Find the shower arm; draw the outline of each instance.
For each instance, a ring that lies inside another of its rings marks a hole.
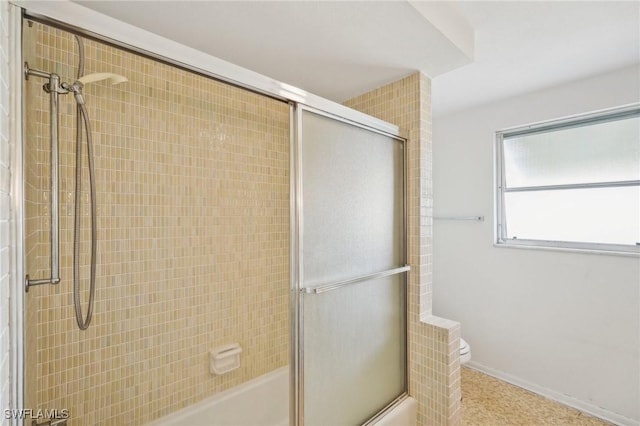
[[[46,92],[50,94],[50,172],[51,176],[50,187],[51,219],[51,237],[50,241],[51,251],[51,259],[50,263],[51,273],[51,277],[43,279],[30,279],[28,274],[25,278],[25,291],[29,291],[29,287],[47,284],[57,284],[60,282],[59,269],[59,205],[58,201],[59,175],[58,169],[59,161],[58,146],[59,148],[58,99],[59,94],[64,94],[69,92],[60,85],[60,76],[54,73],[48,73],[29,68],[28,64],[25,61],[24,70],[26,80],[31,76],[47,79],[49,81],[43,87]]]

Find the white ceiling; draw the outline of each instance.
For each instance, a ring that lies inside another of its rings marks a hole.
[[[332,100],[340,102],[405,76],[419,69],[431,75],[437,75],[469,62],[470,58],[426,18],[406,1],[381,2],[265,1],[86,1],[78,0],[79,4],[135,26],[160,35],[232,63]],[[471,43],[473,38],[469,27]]]
[[[592,2],[582,1],[486,2],[457,2],[453,5],[475,29],[475,58],[473,63],[437,77],[433,81],[433,97],[434,113],[442,114],[588,77],[627,66],[640,63],[640,1],[618,2],[612,1]]]
[[[154,2],[118,1],[76,1],[84,6],[241,66],[332,100],[339,102],[420,70],[433,78],[433,115],[441,115],[483,103],[512,96],[635,64],[640,62],[640,2],[488,2],[480,1],[418,2],[414,1],[364,2],[288,1],[282,2],[158,1]],[[472,46],[475,32],[475,54]]]

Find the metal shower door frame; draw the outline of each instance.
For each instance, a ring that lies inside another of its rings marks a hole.
[[[304,294],[318,294],[365,280],[400,274],[404,274],[405,309],[408,305],[408,272],[411,268],[408,264],[408,241],[407,168],[408,164],[407,151],[407,140],[399,136],[399,132],[389,133],[387,128],[372,127],[370,123],[361,123],[305,104],[290,102],[290,210],[290,353],[289,426],[304,426],[304,338],[303,334]],[[383,135],[402,143],[403,151],[403,250],[404,266],[337,282],[329,283],[314,288],[303,288],[303,219],[304,203],[302,189],[302,145],[303,141],[302,116],[305,111],[356,127]],[[405,310],[405,351],[404,392],[382,409],[364,425],[366,425],[378,419],[408,397],[408,321]]]
[[[10,309],[11,369],[11,399],[14,404],[10,407],[4,407],[18,410],[25,409],[25,351],[25,293],[24,289],[25,265],[25,243],[24,166],[23,139],[25,123],[23,119],[24,115],[23,90],[24,76],[22,48],[22,9],[12,4],[8,4],[9,12],[9,57],[10,115],[9,134],[13,142],[10,157],[11,180],[10,185],[11,210],[10,215],[10,253],[11,251],[9,302]],[[17,416],[14,420],[16,426],[23,426],[25,422],[23,416]]]

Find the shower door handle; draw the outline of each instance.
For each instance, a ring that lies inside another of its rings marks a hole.
[[[336,282],[329,283],[312,287],[304,287],[300,289],[300,293],[311,294],[319,294],[338,289],[353,284],[361,282],[394,275],[405,272],[410,271],[411,267],[408,265],[366,275],[358,276],[358,277]]]

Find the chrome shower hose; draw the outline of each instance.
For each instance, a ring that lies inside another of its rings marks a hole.
[[[86,330],[91,322],[95,297],[96,256],[97,248],[97,222],[95,178],[95,174],[91,128],[88,113],[80,92],[74,97],[77,103],[76,152],[75,212],[74,223],[73,262],[73,272],[74,304],[77,323],[81,330]],[[83,316],[80,297],[80,240],[82,177],[82,139],[83,127],[86,134],[87,144],[87,153],[89,173],[91,211],[91,252],[89,301],[86,317]],[[81,37],[76,36],[79,52],[78,80],[84,73],[84,48]]]

